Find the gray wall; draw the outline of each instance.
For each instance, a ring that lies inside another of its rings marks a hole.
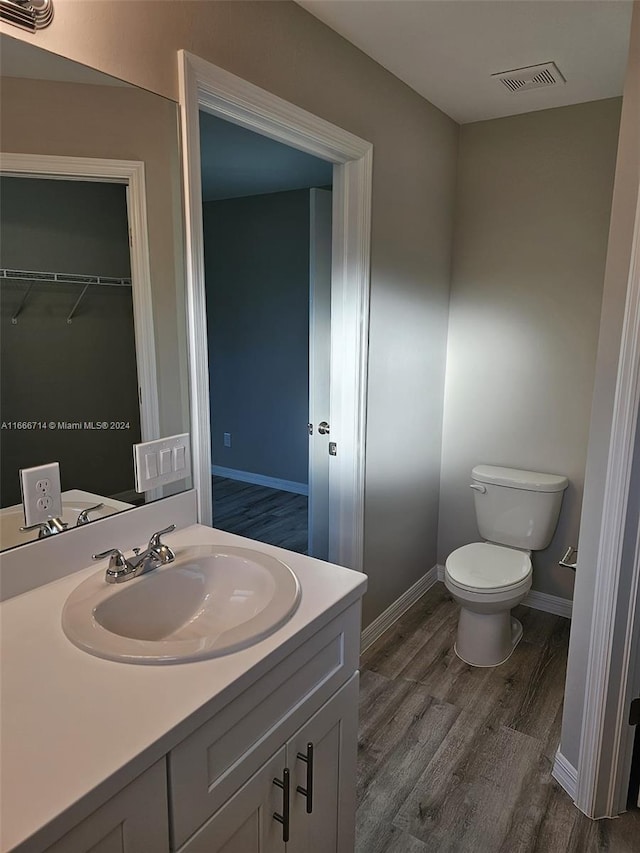
[[[308,482],[308,362],[310,197],[307,189],[204,203],[205,266],[208,322],[213,464],[299,483]],[[232,433],[232,447],[224,447],[223,435],[226,431]]]
[[[112,0],[87,4],[58,0],[53,24],[38,34],[38,43],[48,50],[65,55],[177,100],[176,50],[184,48],[374,143],[370,326],[364,564],[370,581],[362,615],[365,626],[436,563],[443,396],[458,125],[347,41],[292,2],[127,2],[127,26],[122,28],[122,3]],[[11,35],[28,38],[12,27]]]
[[[564,474],[569,477],[558,528],[549,548],[534,555],[534,589],[571,599],[574,574],[556,564],[567,545],[577,545],[580,514],[620,110],[619,98],[466,125],[461,128],[454,259],[450,312],[444,420],[439,543],[439,559],[442,563],[453,549],[478,538],[469,480],[471,468],[479,462]]]
[[[171,435],[189,430],[182,209],[176,104],[149,92],[128,88],[25,79],[3,78],[0,105],[0,150],[13,152],[140,161],[144,162],[150,263],[161,435]],[[59,26],[59,8],[56,3],[55,27]],[[72,20],[78,9],[70,9]],[[12,36],[19,30],[10,27]],[[176,487],[185,488],[182,481]]]
[[[131,287],[90,286],[70,325],[65,320],[83,290],[79,284],[35,283],[15,326],[10,319],[21,303],[30,282],[6,281],[1,284],[1,416],[3,421],[125,422],[130,428],[118,430],[3,430],[1,448],[1,506],[20,503],[18,468],[59,460],[63,489],[83,488],[109,497],[134,488],[130,446],[140,440],[140,432]],[[125,186],[113,184],[18,178],[0,178],[0,267],[127,278],[130,274]]]
[[[580,737],[585,700],[585,686],[594,594],[597,558],[599,549],[604,486],[606,475],[621,334],[630,266],[640,173],[640,6],[636,4],[632,21],[629,64],[625,84],[606,268],[596,371],[590,427],[588,457],[580,534],[580,547],[568,663],[561,745],[562,753],[574,767],[578,766]],[[632,565],[626,564],[625,574],[632,572]]]

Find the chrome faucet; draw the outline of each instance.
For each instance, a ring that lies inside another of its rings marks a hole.
[[[141,553],[139,548],[133,549],[135,557],[127,559],[119,548],[115,548],[93,555],[93,559],[98,560],[109,556],[110,560],[105,577],[106,583],[121,583],[132,579],[157,568],[161,565],[172,562],[175,558],[175,554],[169,546],[162,542],[160,537],[175,530],[175,523],[164,529],[156,532],[150,538],[147,549]]]
[[[38,539],[42,539],[62,532],[67,529],[68,525],[59,518],[48,518],[45,522],[41,522],[27,526],[21,526],[19,529],[24,532],[38,530]]]

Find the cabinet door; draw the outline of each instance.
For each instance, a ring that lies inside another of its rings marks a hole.
[[[291,830],[287,853],[353,853],[355,840],[356,774],[359,673],[355,674],[287,743],[287,765],[291,771]]]
[[[252,776],[180,849],[179,853],[284,853],[283,825],[274,818],[274,813],[283,814],[283,790],[274,783],[275,778],[282,780],[286,761],[286,751],[284,746]]]
[[[100,807],[55,843],[47,849],[46,853],[140,853],[144,851],[156,853],[169,853],[169,836],[166,779],[166,761],[162,759]]]

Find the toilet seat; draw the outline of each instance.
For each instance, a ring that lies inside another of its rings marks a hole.
[[[463,590],[479,594],[486,594],[498,592],[505,592],[518,587],[529,581],[532,571],[531,559],[528,552],[486,542],[476,542],[457,549],[446,559],[446,573],[451,583]]]

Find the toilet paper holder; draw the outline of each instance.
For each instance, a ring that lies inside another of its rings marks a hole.
[[[559,565],[569,568],[576,571],[577,565],[577,557],[578,551],[576,547],[570,546],[567,550],[563,557],[559,561]],[[573,558],[573,562],[569,561]]]

